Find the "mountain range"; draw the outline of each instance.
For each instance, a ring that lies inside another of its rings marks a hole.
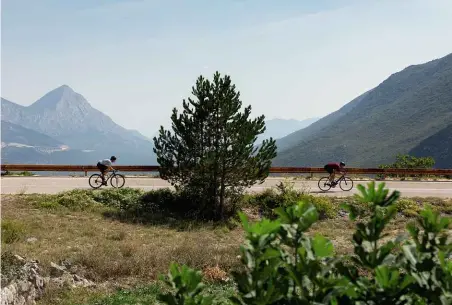
[[[357,97],[336,111],[322,118],[314,118],[300,121],[280,119],[266,120],[266,132],[258,137],[258,146],[263,139],[271,137],[277,139],[278,155],[273,161],[273,166],[319,166],[332,161],[344,161],[349,166],[367,166],[372,167],[393,162],[397,153],[435,157],[437,168],[452,168],[452,53],[444,57],[421,64],[413,65],[391,75],[379,85]],[[98,159],[116,155],[120,164],[156,164],[152,140],[135,130],[128,130],[118,125],[109,117],[91,106],[85,98],[65,84],[51,91],[29,106],[25,107],[1,98],[2,163],[15,163],[94,164]]]
[[[152,150],[153,146],[152,139],[148,138],[135,130],[128,130],[118,125],[109,117],[91,106],[85,98],[67,85],[63,85],[51,91],[29,106],[22,106],[2,98],[1,105],[2,163],[66,164],[94,164],[98,159],[108,157],[113,154],[119,157],[118,161],[122,164],[156,164],[156,158]],[[289,134],[314,122],[315,118],[301,121],[295,120],[274,119],[266,121],[266,132],[259,137],[259,141],[270,137],[279,138]]]
[[[436,167],[452,167],[452,142],[451,138],[452,106],[452,53],[444,57],[421,64],[410,66],[390,76],[376,87],[362,94],[338,110],[315,122],[309,126],[277,140],[278,154],[273,163],[274,166],[320,166],[332,161],[343,161],[349,166],[376,166],[380,164],[392,163],[398,153],[409,153],[419,156],[431,155],[437,158]]]
[[[118,125],[109,117],[91,106],[83,96],[75,92],[66,84],[51,91],[29,106],[22,106],[2,98],[1,102],[2,138],[2,163],[46,163],[91,164],[102,158],[106,158],[114,154],[122,164],[156,164],[156,159],[153,150],[153,142],[134,130],[128,130]]]

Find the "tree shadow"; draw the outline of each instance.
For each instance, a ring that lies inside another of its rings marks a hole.
[[[123,223],[147,226],[160,227],[175,230],[181,232],[186,231],[190,231],[208,228],[214,229],[220,227],[224,227],[226,226],[230,229],[235,228],[238,222],[231,218],[219,221],[215,221],[190,217],[183,218],[172,215],[168,215],[161,213],[151,213],[136,215],[136,214],[115,210],[109,210],[102,213],[103,217]]]

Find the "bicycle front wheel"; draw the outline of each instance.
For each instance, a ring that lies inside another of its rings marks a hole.
[[[348,177],[343,177],[339,184],[340,188],[344,191],[350,191],[353,187],[353,181],[352,179]]]
[[[327,177],[322,177],[318,182],[318,186],[320,190],[324,191],[328,191],[331,187],[329,184],[329,178]]]
[[[102,185],[102,178],[100,174],[94,174],[90,176],[89,180],[89,184],[92,188],[96,189],[101,187]]]
[[[116,188],[120,188],[124,186],[125,182],[125,176],[124,176],[120,174],[114,174],[110,179],[110,183],[112,187]]]

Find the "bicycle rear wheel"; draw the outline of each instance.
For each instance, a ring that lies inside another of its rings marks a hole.
[[[112,187],[116,188],[120,188],[124,186],[125,182],[125,176],[124,176],[121,174],[114,174],[110,179],[110,183]]]
[[[332,187],[326,183],[329,183],[329,177],[322,177],[318,182],[318,186],[320,190],[325,191],[327,191]]]
[[[339,184],[340,188],[344,191],[350,191],[353,187],[353,180],[351,178],[347,177],[343,177],[340,182]]]
[[[102,185],[102,178],[100,174],[94,174],[90,176],[89,180],[89,184],[92,188],[96,189],[101,187]]]

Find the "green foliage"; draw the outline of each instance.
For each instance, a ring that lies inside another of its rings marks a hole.
[[[76,189],[71,191],[62,193],[56,196],[55,201],[58,205],[66,207],[75,210],[84,210],[87,208],[91,207],[97,203],[87,192],[83,190],[78,190]]]
[[[11,281],[24,276],[23,264],[12,252],[2,249],[1,254],[1,275],[0,273],[1,279],[1,286],[4,287],[8,285]]]
[[[332,219],[336,217],[338,213],[339,207],[332,202],[331,198],[325,196],[321,196],[305,195],[306,200],[312,202],[319,214],[319,219]]]
[[[96,202],[101,203],[105,205],[110,207],[114,207],[122,209],[127,209],[131,206],[135,205],[145,193],[142,189],[128,188],[123,188],[119,189],[113,188],[111,189],[107,189],[99,191],[92,191],[91,196]]]
[[[399,212],[408,217],[417,216],[419,211],[422,209],[420,207],[414,200],[406,198],[402,198],[404,199],[398,199],[396,203],[398,212]]]
[[[63,207],[73,210],[84,210],[92,207],[98,203],[93,200],[90,191],[75,189],[74,190],[63,192],[53,195],[41,195],[29,197],[32,202],[37,206],[42,208],[55,209]]]
[[[164,293],[173,287],[171,286],[163,286],[161,282],[155,282],[149,285],[141,286],[130,289],[121,289],[116,291],[105,297],[101,295],[93,297],[87,304],[92,305],[132,305],[165,304],[158,300],[158,295]],[[223,304],[233,293],[233,287],[229,285],[209,285],[203,288],[203,290],[206,295],[215,295],[215,304]],[[70,301],[70,297],[69,295],[64,304],[76,304]],[[58,304],[62,303],[61,299]]]
[[[335,256],[332,242],[320,235],[309,236],[305,233],[318,220],[319,215],[313,203],[307,200],[279,207],[275,211],[277,219],[265,219],[251,224],[244,214],[240,213],[246,239],[241,248],[242,269],[234,273],[238,294],[229,298],[232,304],[393,304],[450,304],[452,300],[452,245],[448,235],[450,219],[442,217],[438,212],[428,207],[422,211],[416,223],[412,223],[407,226],[411,238],[400,237],[395,240],[382,241],[386,236],[385,227],[396,215],[398,208],[397,204],[400,194],[397,190],[391,193],[381,183],[376,189],[375,182],[370,182],[367,189],[361,185],[357,186],[361,194],[356,196],[357,200],[368,205],[367,209],[357,209],[355,204],[346,204],[342,206],[350,212],[350,218],[356,221],[356,230],[353,236],[354,253],[350,256]],[[161,297],[166,304],[194,304],[194,297],[203,295],[200,273],[183,266],[180,270],[176,264],[171,266],[170,277],[171,291]],[[212,300],[209,296],[205,302],[209,304]]]
[[[403,256],[402,264],[413,279],[414,283],[414,289],[424,298],[428,300],[428,303],[437,304],[451,304],[452,300],[452,245],[448,230],[452,221],[448,218],[441,217],[438,212],[429,207],[422,211],[416,223],[410,223],[407,227],[412,239],[403,246],[404,258]]]
[[[16,242],[23,238],[26,232],[24,224],[18,221],[11,220],[7,219],[2,219],[1,224],[1,239],[2,243],[9,244]]]
[[[2,172],[2,176],[20,176],[27,177],[34,176],[34,174],[33,173],[28,171],[16,172],[11,172],[7,170],[3,173]]]
[[[338,207],[331,198],[324,196],[313,196],[297,190],[293,188],[293,185],[284,183],[280,183],[275,189],[267,189],[263,192],[252,195],[246,195],[244,198],[244,205],[249,205],[258,207],[264,216],[273,219],[278,216],[275,212],[276,208],[289,206],[301,201],[310,201],[315,207],[319,214],[319,219],[329,219],[337,217]]]
[[[222,218],[228,209],[233,211],[237,198],[242,192],[246,188],[264,180],[268,175],[272,160],[276,155],[276,145],[273,139],[263,141],[259,148],[255,148],[255,143],[257,136],[265,132],[265,116],[260,116],[251,120],[251,105],[241,111],[242,105],[240,94],[236,89],[229,76],[221,77],[217,71],[212,82],[200,76],[192,89],[192,93],[195,99],[189,98],[183,101],[183,110],[180,115],[175,107],[171,116],[173,132],[166,130],[162,126],[158,137],[154,138],[154,148],[160,168],[160,176],[177,188],[191,194],[191,198],[197,196],[197,203],[200,214],[207,218]]]
[[[206,296],[201,293],[206,286],[202,283],[202,275],[200,271],[196,271],[185,266],[180,267],[176,264],[172,264],[167,278],[161,276],[161,278],[167,285],[176,291],[173,293],[164,293],[159,295],[158,299],[166,304],[177,305],[211,305],[213,302],[213,296],[210,295]]]
[[[407,155],[398,154],[396,157],[396,161],[392,164],[380,165],[379,168],[383,168],[408,169],[432,169],[435,164],[435,160],[431,157],[418,157]],[[389,177],[406,177],[406,175],[400,175],[390,174]],[[383,177],[380,174],[379,177]],[[410,176],[416,176],[415,174]]]

